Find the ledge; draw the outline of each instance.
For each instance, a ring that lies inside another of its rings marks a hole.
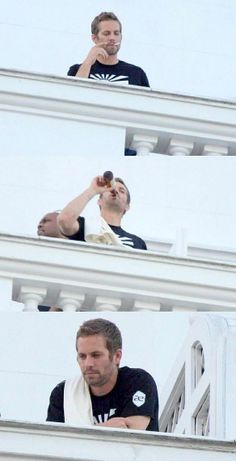
[[[0,234],[0,276],[2,280],[10,278],[13,282],[13,300],[17,300],[19,287],[23,285],[50,288],[46,301],[51,304],[56,302],[55,295],[60,290],[68,290],[79,294],[83,293],[116,298],[123,298],[126,302],[133,299],[151,304],[161,303],[163,308],[172,307],[183,307],[195,310],[236,310],[236,264],[189,258],[183,258],[158,254],[150,251],[127,249],[82,243],[42,237],[12,236],[5,234]]]
[[[194,142],[196,150],[192,154],[199,154],[199,144],[219,144],[223,147],[230,147],[230,155],[236,155],[236,102],[216,100],[177,94],[165,93],[143,87],[115,85],[108,83],[94,82],[89,79],[79,79],[71,77],[63,77],[25,72],[16,70],[0,69],[0,103],[3,110],[21,112],[50,117],[68,119],[125,128],[127,133],[127,145],[135,133],[159,137],[159,147],[164,145],[172,136]]]
[[[136,431],[105,428],[82,427],[78,428],[57,424],[43,424],[2,420],[0,424],[0,440],[1,444],[0,459],[21,459],[24,455],[24,459],[55,459],[59,460],[78,459],[85,461],[100,461],[104,460],[117,461],[121,459],[125,461],[139,460],[154,461],[159,456],[167,461],[173,461],[177,459],[184,459],[203,460],[213,460],[214,453],[219,461],[232,460],[236,452],[236,441],[210,439],[193,437],[175,436],[158,433],[150,433],[143,431]]]

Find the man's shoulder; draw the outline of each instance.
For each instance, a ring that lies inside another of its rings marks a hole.
[[[144,72],[142,68],[141,67],[131,63],[125,62],[127,61],[119,60],[118,64],[121,64],[119,65],[127,68],[132,69],[135,71],[139,71]]]
[[[55,396],[56,393],[57,395],[65,393],[64,392],[65,385],[65,381],[66,380],[62,381],[55,386],[52,391],[52,392]]]
[[[150,380],[154,382],[154,380],[150,373],[145,370],[141,368],[134,368],[126,366],[119,368],[119,374],[120,378],[125,380],[128,379],[147,379],[149,382]]]
[[[67,73],[68,76],[75,76],[80,66],[80,64],[75,64],[71,66],[70,67]]]

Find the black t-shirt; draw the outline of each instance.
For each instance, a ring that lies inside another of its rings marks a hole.
[[[102,422],[105,422],[113,417],[146,416],[151,418],[148,426],[146,430],[155,431],[159,431],[158,420],[158,410],[159,408],[157,388],[154,380],[150,374],[144,370],[136,368],[123,367],[119,369],[117,381],[112,391],[107,395],[99,397],[91,394],[91,398],[95,425]],[[47,416],[47,421],[60,422],[65,423],[64,412],[64,392],[65,380],[56,386],[51,393]]]
[[[143,70],[139,67],[132,64],[127,63],[119,60],[117,64],[111,65],[102,64],[97,60],[91,67],[89,77],[90,79],[102,81],[106,80],[107,81],[117,83],[124,83],[132,85],[150,87],[149,82],[147,76]],[[81,64],[75,64],[69,68],[67,75],[70,76],[75,76]]]
[[[128,246],[132,248],[137,249],[147,250],[146,243],[139,237],[133,234],[129,233],[124,230],[119,226],[115,226],[109,225],[113,232],[118,236],[121,241],[123,245]],[[66,237],[71,240],[85,241],[85,220],[83,217],[79,217],[78,219],[80,227],[79,228],[78,232],[70,236]]]
[[[124,230],[119,226],[108,225],[117,236],[118,236],[121,241],[123,245],[131,247],[135,249],[138,249],[147,250],[146,243],[139,237],[133,234],[129,233]]]

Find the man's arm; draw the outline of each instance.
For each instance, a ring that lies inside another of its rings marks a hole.
[[[137,415],[135,416],[130,416],[125,418],[121,417],[113,418],[104,423],[100,423],[99,425],[102,426],[127,429],[145,430],[148,426],[150,421],[150,417],[146,416],[141,416]]]
[[[57,220],[60,231],[65,235],[68,236],[74,235],[79,229],[79,224],[78,219],[84,209],[90,200],[95,196],[102,193],[106,190],[112,188],[108,188],[104,179],[103,176],[96,176],[93,180],[88,188],[77,197],[67,204],[58,216]]]
[[[51,393],[49,403],[47,414],[47,418],[46,421],[57,422],[65,423],[64,416],[64,388],[65,382],[61,382],[55,387]]]
[[[102,48],[103,43],[98,44],[93,47],[92,47],[83,63],[80,66],[76,74],[76,77],[87,78],[88,78],[90,73],[91,67],[95,62],[99,56],[106,60],[108,56],[107,52]]]

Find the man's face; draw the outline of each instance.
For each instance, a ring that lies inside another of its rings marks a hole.
[[[128,195],[126,187],[121,183],[117,181],[114,190],[110,190],[104,191],[98,201],[99,207],[100,205],[101,210],[104,208],[108,208],[113,210],[120,211],[123,215],[129,208],[128,199]]]
[[[103,335],[93,335],[85,337],[79,337],[77,341],[77,360],[84,378],[88,385],[94,387],[101,387],[110,382],[117,373],[117,368],[120,362],[121,356],[121,350],[117,350],[111,358],[107,348],[105,339]]]
[[[119,51],[122,38],[122,35],[120,31],[120,26],[118,22],[114,20],[107,20],[99,22],[99,30],[98,34],[91,36],[95,44],[100,46],[105,49],[109,56],[116,55]]]
[[[60,234],[57,223],[57,213],[48,213],[41,219],[38,225],[37,233],[39,236],[60,237]]]

